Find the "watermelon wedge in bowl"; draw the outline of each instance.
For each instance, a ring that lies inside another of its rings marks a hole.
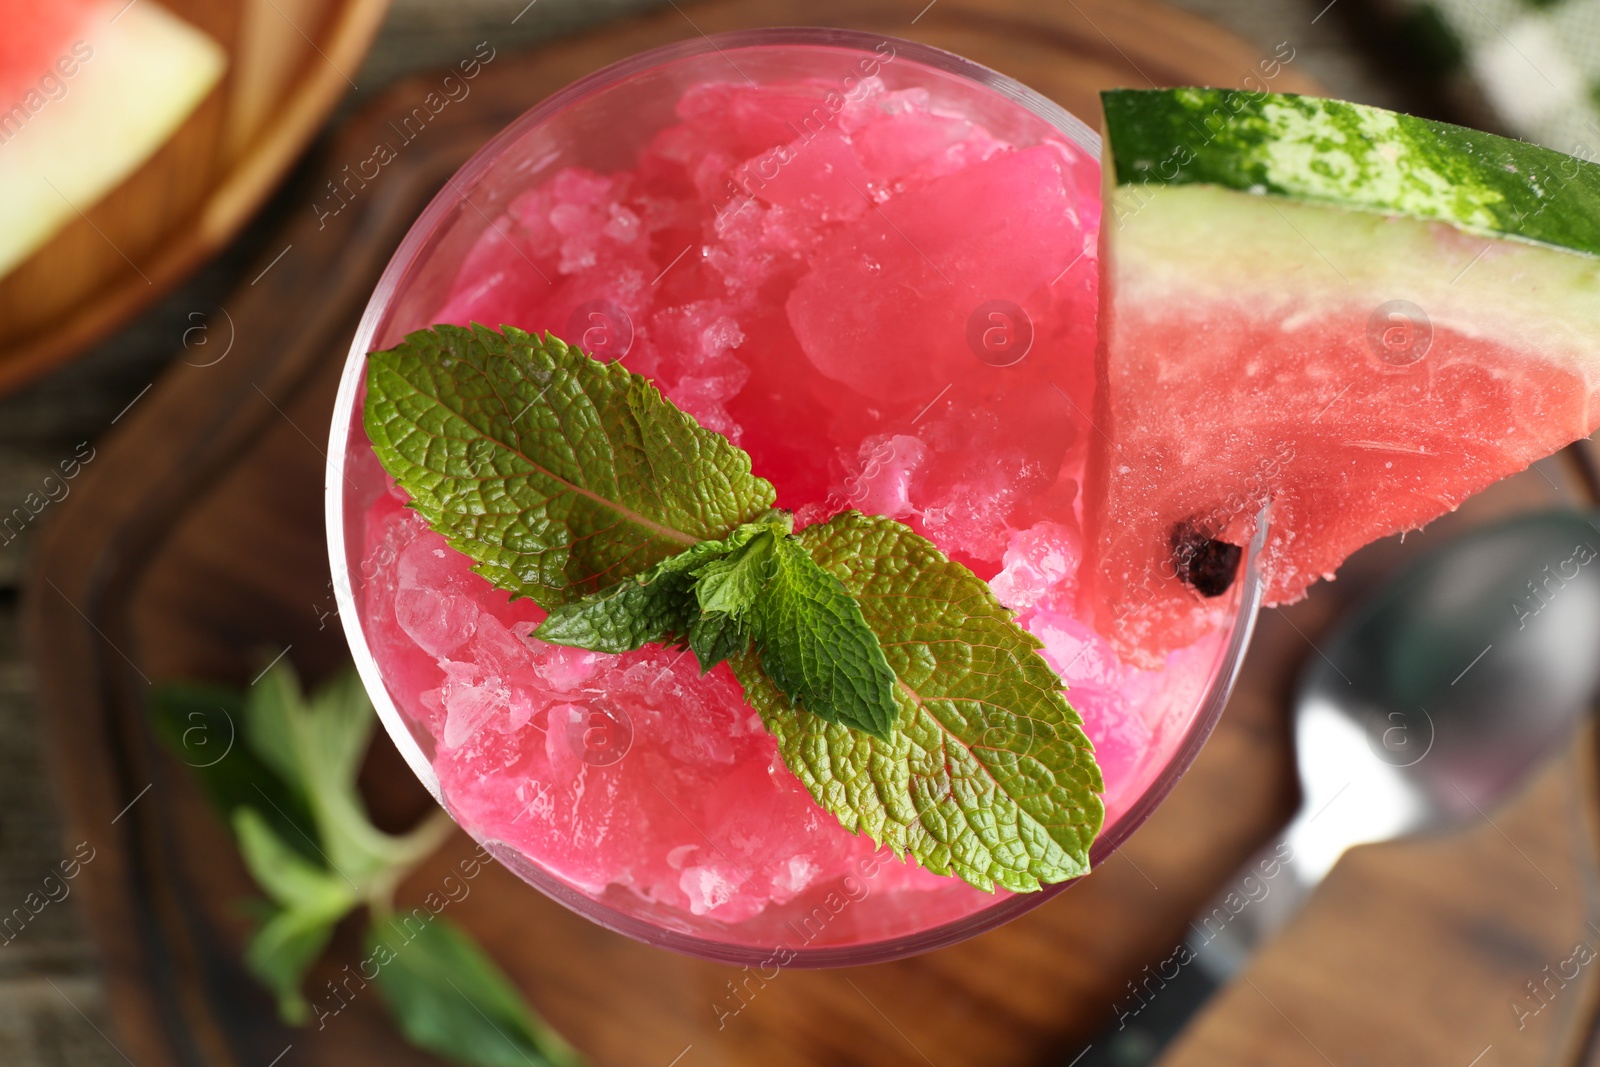
[[[0,37],[0,209],[0,277],[8,273],[148,160],[174,133],[217,84],[228,62],[225,52],[213,39],[150,0],[130,4],[125,0],[0,0],[0,17],[8,29]]]
[[[1335,100],[1203,89],[1110,92],[1104,95],[1107,152],[1095,424],[1086,482],[1083,605],[1121,654],[1149,664],[1213,626],[1235,562],[1268,504],[1272,527],[1260,563],[1267,605],[1293,602],[1364,543],[1427,524],[1475,492],[1597,429],[1600,405],[1600,166],[1554,151],[1463,128]]]

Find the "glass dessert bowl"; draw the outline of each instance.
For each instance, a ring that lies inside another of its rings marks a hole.
[[[1194,644],[1143,667],[1121,661],[1086,619],[1117,608],[1079,602],[1080,480],[1092,427],[1099,198],[1098,140],[1081,122],[1023,86],[957,56],[901,40],[845,31],[798,29],[727,34],[643,53],[573,84],[522,116],[465,164],[414,224],[380,281],[353,342],[335,409],[327,484],[330,553],[340,613],[361,674],[385,727],[420,779],[472,836],[526,881],[589,919],[647,942],[726,962],[821,966],[881,961],[953,943],[1036,907],[1068,883],[1029,893],[987,892],[878,850],[817,805],[788,768],[725,663],[705,675],[681,649],[652,646],[616,656],[545,644],[528,636],[545,612],[494,588],[414,512],[377,460],[361,423],[366,356],[434,323],[505,325],[552,334],[651,379],[673,403],[744,448],[801,527],[849,508],[901,520],[979,575],[1037,638],[1083,720],[1104,776],[1106,820],[1090,856],[1101,862],[1144,820],[1187,767],[1221,712],[1260,603],[1252,567],[1214,607],[1215,627]]]

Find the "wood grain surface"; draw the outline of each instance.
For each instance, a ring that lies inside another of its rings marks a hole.
[[[1208,1067],[1219,1064],[1272,1064],[1287,1067],[1368,1064],[1584,1065],[1600,989],[1600,910],[1597,906],[1600,784],[1595,731],[1590,724],[1564,756],[1547,767],[1512,804],[1449,836],[1355,848],[1341,861],[1303,914],[1228,988],[1161,1062],[1164,1067]]]
[[[388,0],[161,0],[164,6],[217,41],[228,54],[228,67],[220,81],[166,144],[125,181],[79,215],[19,267],[0,279],[0,392],[17,387],[108,335],[157,299],[235,235],[276,186],[347,90],[388,4]]]
[[[330,594],[321,520],[323,450],[336,380],[356,321],[379,271],[424,202],[485,137],[550,91],[621,56],[696,32],[804,22],[886,31],[954,49],[1020,78],[1088,117],[1099,87],[1170,82],[1240,83],[1265,58],[1211,26],[1147,2],[1085,1],[1043,10],[1022,0],[940,0],[914,22],[901,4],[727,0],[664,13],[531,54],[500,56],[487,66],[470,98],[429,128],[366,195],[320,229],[310,204],[270,247],[289,249],[226,303],[236,331],[225,358],[178,364],[121,422],[43,537],[27,610],[54,766],[74,840],[91,840],[100,851],[78,880],[106,972],[119,1049],[137,1067],[265,1065],[336,1065],[436,1063],[395,1038],[370,990],[318,1030],[287,1031],[236,961],[248,928],[235,903],[252,892],[225,830],[205,806],[182,764],[157,747],[145,723],[151,680],[197,677],[247,684],[263,661],[283,651],[311,679],[325,677],[347,661]],[[1199,761],[1162,808],[1120,853],[1049,905],[979,939],[916,959],[840,972],[784,972],[771,981],[638,945],[577,918],[495,867],[484,872],[450,915],[472,929],[552,1020],[600,1064],[1067,1064],[1112,1014],[1130,979],[1181,941],[1189,916],[1286,817],[1295,800],[1284,715],[1295,672],[1329,618],[1406,558],[1486,517],[1551,504],[1569,472],[1555,463],[1502,484],[1420,536],[1375,546],[1296,608],[1265,616],[1235,698]],[[362,780],[377,818],[395,829],[416,820],[431,803],[385,740],[377,743]],[[436,81],[427,75],[398,86],[334,137],[320,155],[329,174],[364,151],[392,113],[408,111]],[[1229,1043],[1193,1062],[1287,1062],[1296,1031],[1250,1020],[1246,1052]],[[402,889],[401,901],[419,900],[472,845],[460,835]],[[313,979],[313,993],[359,955],[352,930],[343,930]],[[1518,917],[1548,935],[1557,910],[1543,907]],[[1310,89],[1291,63],[1273,87]],[[1331,938],[1357,936],[1330,917]],[[1500,869],[1480,859],[1484,881]]]

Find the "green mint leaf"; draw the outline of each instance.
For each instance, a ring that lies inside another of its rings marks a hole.
[[[704,541],[596,594],[555,607],[532,635],[545,642],[615,654],[630,651],[649,643],[661,642],[688,632],[698,612],[693,598],[694,569],[723,556],[728,551],[722,541]]]
[[[310,1010],[301,991],[306,972],[328,942],[337,923],[360,902],[354,886],[307,859],[277,835],[266,818],[254,808],[242,806],[233,811],[232,824],[247,868],[276,906],[246,947],[245,960],[248,969],[276,995],[281,1018],[296,1026],[308,1020]]]
[[[688,641],[705,672],[748,643],[748,630],[741,624],[742,615],[754,602],[771,571],[769,561],[774,538],[788,533],[793,520],[778,512],[756,522],[740,525],[724,541],[702,541],[641,573],[584,598],[555,607],[532,635],[550,643],[616,654],[657,642]]]
[[[734,533],[727,542],[730,551],[695,568],[694,594],[702,613],[721,613],[741,619],[765,591],[776,567],[775,550],[777,539],[788,531],[777,531],[765,524],[747,524]]]
[[[616,366],[601,365],[549,335],[440,326],[369,357],[365,426],[378,456],[428,522],[497,586],[534,599],[550,613],[535,635],[551,642],[619,653],[656,641],[688,645],[705,671],[729,659],[788,762],[817,800],[847,827],[982,888],[1027,891],[1083,874],[1103,816],[1100,775],[1087,737],[1034,640],[991,595],[986,584],[900,523],[849,513],[795,536],[788,516],[771,510],[774,488],[751,473],[750,456],[671,405],[649,383]]]
[[[819,803],[851,831],[865,834],[938,873],[954,873],[978,888],[1029,891],[1088,872],[1090,846],[1103,821],[1102,779],[1080,719],[1067,702],[1059,680],[1038,653],[1039,641],[1016,624],[981,580],[902,524],[849,511],[823,525],[808,527],[796,537],[818,566],[837,578],[854,598],[897,677],[898,726],[885,740],[801,712],[769,676],[773,668],[749,653],[732,660],[747,697],[778,741],[783,758]]]
[[[356,672],[347,671],[306,700],[292,668],[283,660],[269,668],[250,689],[243,732],[252,750],[295,792],[309,809],[315,828],[316,852],[331,869],[366,892],[392,883],[395,872],[410,866],[436,848],[449,824],[442,822],[426,823],[404,836],[379,831],[370,820],[357,787],[357,777],[374,729],[375,713]]]
[[[350,671],[308,700],[303,694],[297,675],[285,659],[268,668],[248,692],[244,732],[250,747],[281,778],[293,788],[309,796],[329,779],[352,783],[371,738],[374,719],[358,678]]]
[[[232,821],[241,854],[251,875],[273,902],[287,909],[316,912],[331,915],[336,919],[355,906],[359,899],[356,887],[335,873],[308,861],[276,834],[262,815],[254,808],[242,807],[235,811]]]
[[[901,712],[896,700],[895,675],[875,634],[856,599],[839,578],[820,567],[809,552],[805,536],[774,539],[771,555],[771,575],[753,606],[752,633],[764,673],[790,701],[817,717],[887,740]]]
[[[280,838],[307,859],[317,861],[314,820],[300,792],[286,787],[282,779],[259,758],[244,735],[248,704],[244,694],[228,687],[196,683],[159,683],[151,700],[152,727],[175,757],[191,770],[211,803],[231,826],[237,808],[250,806],[258,811]]]
[[[703,674],[749,646],[751,639],[750,612],[765,594],[776,567],[775,546],[792,531],[792,515],[774,510],[755,523],[740,527],[727,539],[728,552],[695,570],[694,596],[698,611],[689,629],[686,642],[694,652]]]
[[[749,625],[732,615],[718,612],[700,614],[689,630],[688,645],[695,654],[702,673],[708,672],[722,662],[748,648],[750,641]]]
[[[770,483],[751,475],[748,455],[668,402],[651,383],[617,365],[603,365],[547,334],[543,339],[513,328],[439,326],[411,334],[397,348],[368,355],[364,424],[378,457],[431,526],[493,583],[549,609],[641,572],[701,540],[719,540],[771,507],[775,493]]]
[[[401,931],[397,924],[373,927],[368,934],[368,957],[382,963],[375,980],[398,1028],[410,1043],[467,1067],[581,1067],[585,1059],[530,1007],[512,982],[464,930],[440,917],[415,930]]]
[[[310,1020],[311,1010],[302,990],[305,975],[331,939],[336,923],[308,911],[274,910],[248,942],[244,955],[245,968],[275,995],[280,1019],[288,1025],[301,1026]]]

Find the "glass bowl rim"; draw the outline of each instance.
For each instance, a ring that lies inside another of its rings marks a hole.
[[[324,490],[326,531],[335,598],[346,639],[362,682],[388,735],[418,779],[447,812],[438,777],[387,688],[359,618],[346,548],[344,462],[368,352],[398,290],[439,228],[510,146],[538,125],[598,90],[667,63],[731,50],[792,46],[872,53],[877,45],[890,44],[894,55],[992,90],[1038,116],[1094,159],[1100,159],[1100,137],[1072,113],[1018,81],[957,54],[890,35],[845,29],[801,26],[729,31],[689,38],[631,55],[578,79],[534,105],[492,137],[457,169],[414,221],[388,261],[356,329],[341,377],[332,418]],[[856,945],[813,948],[744,945],[664,927],[580,893],[524,858],[523,863],[506,864],[521,880],[590,921],[644,943],[712,961],[737,965],[764,965],[781,952],[791,957],[785,967],[854,966],[900,959],[951,945],[1009,922],[1076,884],[1077,879],[1053,884],[1036,892],[1009,896],[968,915],[913,933]],[[1218,721],[1236,679],[1258,615],[1263,589],[1255,566],[1267,526],[1264,512],[1243,565],[1244,579],[1219,673],[1213,678],[1173,756],[1127,812],[1099,833],[1091,849],[1091,866],[1100,866],[1147,819],[1188,769]],[[494,852],[507,846],[480,842]]]

